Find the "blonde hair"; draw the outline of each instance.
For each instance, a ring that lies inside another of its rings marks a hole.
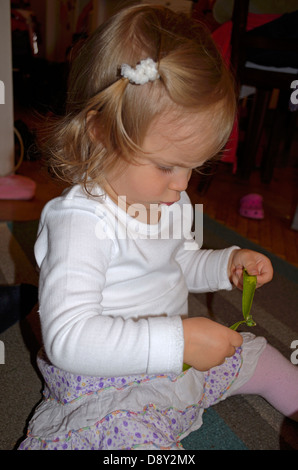
[[[183,111],[201,112],[221,102],[218,119],[217,146],[218,151],[223,148],[230,134],[234,122],[236,105],[233,80],[209,34],[201,24],[161,6],[140,5],[127,8],[121,11],[96,30],[81,48],[72,63],[69,79],[66,113],[54,126],[47,142],[50,166],[56,175],[71,184],[80,183],[86,188],[88,182],[101,183],[106,172],[114,167],[120,161],[131,161],[135,152],[141,150],[141,145],[147,130],[152,120],[163,113],[177,111],[182,115]],[[150,58],[157,62],[160,78],[144,85],[131,84],[128,79],[121,77],[119,72],[122,64],[128,64],[135,67],[142,59]]]

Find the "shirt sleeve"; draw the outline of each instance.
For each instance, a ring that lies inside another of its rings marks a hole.
[[[232,246],[228,248],[219,250],[205,249],[199,249],[189,250],[186,249],[182,246],[180,250],[177,254],[177,260],[179,263],[184,274],[189,291],[193,293],[197,293],[210,292],[220,290],[231,290],[233,286],[230,281],[228,275],[228,266],[230,255],[236,249],[240,248],[237,246]]]
[[[182,270],[189,291],[195,293],[210,292],[220,290],[231,290],[233,287],[229,279],[228,272],[228,266],[230,255],[236,249],[240,248],[237,246],[232,246],[228,248],[216,250],[210,249],[200,249],[193,237],[192,229],[193,221],[193,209],[185,212],[183,220],[183,232],[185,239],[184,243],[182,242],[176,254],[176,258]],[[182,193],[182,202],[191,208],[191,203],[187,193]]]
[[[128,375],[142,373],[180,373],[182,368],[184,343],[182,322],[179,316],[169,318],[163,317],[142,318],[137,320],[103,314],[102,302],[107,270],[115,249],[115,241],[110,239],[99,239],[96,235],[99,218],[83,203],[75,205],[67,199],[51,203],[45,210],[41,219],[39,232],[35,247],[35,254],[40,270],[40,316],[45,350],[51,362],[62,369],[73,373],[100,376]]]

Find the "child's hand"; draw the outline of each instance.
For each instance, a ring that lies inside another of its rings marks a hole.
[[[196,317],[183,320],[184,336],[184,363],[189,365],[200,371],[206,371],[213,367],[222,364],[226,357],[232,356],[235,352],[236,348],[241,346],[243,339],[239,333],[213,321],[203,317]]]
[[[273,270],[271,262],[266,256],[260,253],[251,250],[245,249],[239,249],[232,252],[229,261],[228,272],[230,280],[236,287],[242,289],[243,283],[243,268],[246,268],[248,274],[257,276],[257,287],[259,287],[266,283],[271,281],[273,276]]]

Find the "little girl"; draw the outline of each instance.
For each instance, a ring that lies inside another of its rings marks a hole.
[[[234,122],[236,106],[232,80],[208,34],[200,25],[165,8],[142,5],[124,9],[96,31],[80,50],[71,67],[66,116],[56,125],[49,143],[52,169],[72,185],[60,198],[49,201],[42,214],[35,252],[40,271],[39,300],[44,349],[37,360],[45,381],[44,401],[36,409],[21,449],[181,449],[180,439],[201,426],[204,409],[236,393],[259,393],[287,416],[298,417],[298,374],[296,368],[261,338],[248,333],[241,334],[206,318],[187,318],[187,299],[189,291],[197,293],[242,286],[242,268],[257,276],[258,287],[272,279],[272,264],[264,255],[236,247],[220,250],[200,250],[191,235],[190,201],[185,192],[193,169],[200,167],[225,147]],[[192,367],[183,372],[183,362]]]

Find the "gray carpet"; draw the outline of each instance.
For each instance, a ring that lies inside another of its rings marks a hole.
[[[183,440],[184,449],[190,450],[298,450],[298,424],[286,419],[261,398],[252,396],[235,396],[205,411],[203,427]],[[37,308],[35,308],[27,318],[11,327],[0,335],[0,339],[5,350],[4,364],[0,364],[0,408],[1,412],[0,429],[0,450],[13,450],[24,436],[28,419],[37,403],[41,400],[42,383],[35,366],[35,358],[40,342]],[[257,325],[252,331],[256,334],[264,336],[289,359],[292,353],[291,342],[298,339],[298,327],[297,312],[298,298],[297,283],[297,268],[269,254],[275,269],[275,275],[272,282],[256,292],[252,312]],[[38,222],[0,223],[1,246],[0,251],[0,284],[24,282],[37,285],[38,278],[33,255],[33,245]],[[235,289],[231,292],[221,292],[203,295],[189,295],[190,315],[205,315],[224,324],[229,325],[241,319],[241,292]],[[204,216],[204,238],[207,247],[220,248],[234,244],[263,251],[261,248],[244,239],[234,232]]]

